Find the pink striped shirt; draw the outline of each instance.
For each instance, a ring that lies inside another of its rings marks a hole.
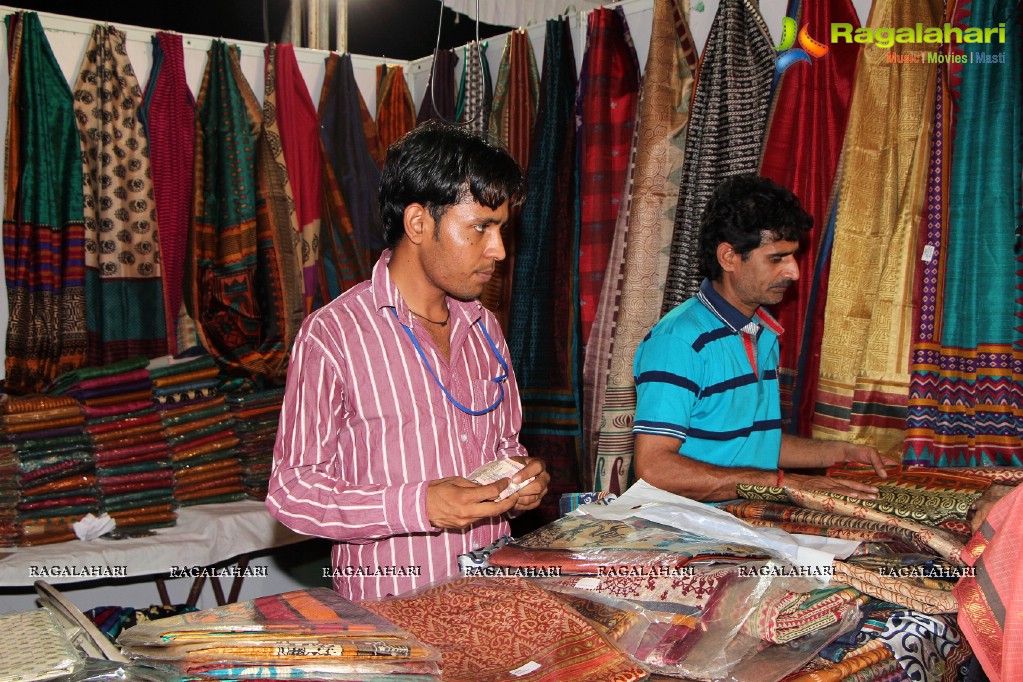
[[[506,380],[504,401],[493,411],[474,418],[452,405],[435,382],[390,309],[413,330],[440,381],[461,404],[476,411],[495,402],[499,393],[493,379],[503,371],[476,321],[481,320],[505,360],[510,354],[495,317],[477,301],[467,303],[450,298],[451,364],[444,361],[423,324],[412,315],[385,267],[391,253],[385,251],[374,267],[371,279],[356,286],[307,318],[294,343],[266,503],[271,514],[297,532],[336,540],[332,553],[335,590],[352,601],[395,594],[457,573],[456,555],[491,543],[509,530],[506,520],[495,517],[463,531],[434,529],[427,518],[426,493],[430,480],[466,475],[481,464],[501,458],[527,455],[517,438],[522,423],[520,398],[513,373]],[[379,572],[419,572],[418,576],[359,574]]]

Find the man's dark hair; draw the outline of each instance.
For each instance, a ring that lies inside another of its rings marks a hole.
[[[761,246],[764,231],[772,235],[773,239],[798,242],[813,227],[813,219],[801,206],[798,200],[791,191],[765,178],[755,175],[740,175],[723,180],[715,190],[703,213],[700,226],[701,274],[714,282],[721,278],[722,270],[717,258],[717,246],[723,242],[729,243],[737,254],[746,259],[751,251]]]
[[[439,223],[447,207],[472,200],[494,210],[509,200],[513,205],[520,203],[525,194],[525,180],[517,163],[507,152],[474,133],[456,126],[427,123],[412,130],[390,146],[380,182],[380,203],[385,242],[392,249],[404,235],[404,211],[411,203],[419,203],[428,209],[435,222]]]

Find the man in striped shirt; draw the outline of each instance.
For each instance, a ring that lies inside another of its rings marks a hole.
[[[334,540],[331,575],[337,592],[354,601],[396,594],[457,573],[456,556],[489,544],[510,531],[504,515],[537,507],[550,480],[542,461],[528,456],[518,439],[521,422],[520,400],[504,337],[495,319],[477,300],[497,263],[505,257],[500,228],[507,222],[510,205],[521,201],[525,185],[518,165],[507,153],[455,126],[421,125],[390,148],[381,183],[380,205],[388,247],[373,268],[371,279],[356,286],[308,317],[294,342],[267,501],[269,512],[293,530]],[[534,481],[505,499],[496,501],[510,479],[480,486],[464,478],[480,465],[510,457],[525,465],[510,482]]]
[[[790,191],[758,176],[738,176],[724,181],[716,190],[702,215],[700,252],[704,280],[698,293],[663,317],[639,345],[634,361],[637,395],[634,465],[637,476],[660,488],[695,499],[710,500],[734,499],[738,483],[773,486],[780,485],[838,492],[854,496],[876,497],[877,488],[854,481],[802,474],[783,474],[783,469],[824,468],[841,461],[868,463],[884,478],[884,463],[874,447],[796,437],[782,433],[778,376],[780,324],[761,306],[780,303],[788,286],[800,277],[795,257],[801,237],[809,231],[813,222]]]

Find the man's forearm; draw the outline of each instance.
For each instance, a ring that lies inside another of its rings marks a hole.
[[[840,447],[844,444],[838,441],[828,441],[804,438],[783,433],[779,461],[779,468],[826,468],[836,463],[841,455]]]
[[[657,488],[696,500],[709,501],[729,500],[737,497],[736,485],[741,483],[772,486],[777,483],[778,474],[777,470],[766,470],[747,467],[721,467],[690,458],[678,453],[679,440],[663,437],[638,434],[636,438],[635,461],[635,474]]]

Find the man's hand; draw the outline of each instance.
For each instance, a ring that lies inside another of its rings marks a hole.
[[[1000,500],[1014,489],[1013,487],[1001,485],[993,484],[988,489],[974,504],[969,517],[972,531],[975,533],[979,530],[989,512]]]
[[[887,478],[886,467],[896,465],[895,461],[880,455],[876,449],[870,446],[835,441],[837,450],[835,463],[846,461],[870,465],[880,478]]]
[[[855,498],[870,499],[876,499],[878,495],[878,489],[871,485],[855,481],[838,478],[785,473],[783,485],[798,489],[823,491],[840,494]]]
[[[509,480],[516,484],[535,476],[534,480],[509,498],[517,498],[514,508],[517,511],[525,511],[537,507],[547,491],[550,475],[546,471],[545,462],[540,459],[528,457],[513,457],[511,458],[525,466]]]
[[[427,497],[427,512],[430,523],[436,528],[459,529],[467,527],[479,520],[500,516],[517,505],[520,494],[514,494],[499,502],[493,502],[508,485],[508,478],[482,486],[460,477],[451,477],[432,481],[428,484]],[[532,484],[524,490],[532,488]]]

